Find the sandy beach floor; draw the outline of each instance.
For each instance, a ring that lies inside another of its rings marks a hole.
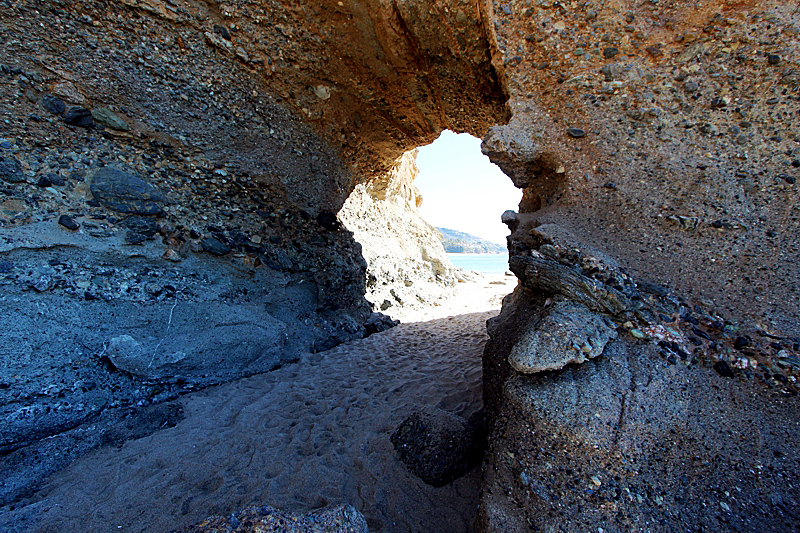
[[[467,532],[477,514],[480,477],[479,468],[443,488],[433,488],[406,470],[388,440],[396,427],[417,408],[429,404],[466,417],[481,408],[481,354],[486,341],[485,321],[499,311],[501,297],[515,288],[516,277],[488,276],[460,285],[458,293],[447,305],[430,308],[404,318],[408,321],[390,330],[313,355],[275,371],[213,387],[180,398],[187,417],[176,426],[114,448],[98,449],[51,477],[30,504],[0,517],[0,529],[13,531],[60,532],[165,532],[203,520],[213,514],[226,514],[251,505],[268,505],[290,511],[306,511],[347,502],[363,513],[372,532]]]

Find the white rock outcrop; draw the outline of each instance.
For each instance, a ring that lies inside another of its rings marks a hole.
[[[395,318],[403,319],[403,311],[434,304],[452,296],[459,270],[451,264],[443,248],[439,231],[421,218],[417,210],[423,200],[413,182],[419,171],[416,165],[417,149],[405,153],[391,170],[380,178],[356,186],[339,213],[339,218],[362,246],[362,253],[368,264],[367,275],[367,297],[376,311],[381,311]]]

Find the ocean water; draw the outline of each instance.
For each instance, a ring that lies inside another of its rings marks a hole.
[[[498,254],[480,254],[458,253],[447,253],[448,257],[454,265],[465,270],[487,273],[497,273],[501,274],[508,271],[508,253]]]

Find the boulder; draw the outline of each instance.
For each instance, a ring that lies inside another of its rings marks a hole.
[[[94,174],[90,187],[91,192],[97,201],[106,208],[125,213],[144,215],[156,215],[162,212],[165,201],[162,193],[155,187],[149,184],[136,175],[111,167],[103,167]]]
[[[391,440],[400,458],[409,470],[427,483],[435,487],[441,487],[460,477],[479,463],[482,456],[482,435],[478,417],[468,421],[456,415],[431,406],[427,406],[415,412],[402,423],[392,435]]]
[[[128,330],[110,338],[106,354],[116,368],[149,380],[183,380],[191,382],[206,382],[269,371],[280,364],[282,351],[286,343],[285,325],[264,312],[240,306],[221,304],[209,305],[187,302],[173,305],[169,310],[161,306],[156,314],[141,311],[137,321]]]

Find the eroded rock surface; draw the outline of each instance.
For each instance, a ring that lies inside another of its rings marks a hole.
[[[487,481],[485,528],[539,528],[565,520],[579,529],[688,528],[792,529],[792,452],[782,444],[796,442],[796,380],[800,362],[798,231],[798,23],[796,5],[778,0],[733,1],[497,2],[468,4],[455,0],[384,3],[368,0],[338,2],[131,0],[112,2],[0,1],[0,179],[0,264],[2,343],[10,351],[0,376],[4,415],[10,423],[2,449],[20,451],[44,437],[78,429],[112,410],[161,402],[186,388],[249,373],[249,355],[236,371],[198,377],[194,384],[153,384],[142,381],[143,354],[158,344],[168,311],[208,305],[250,314],[241,324],[267,319],[269,333],[287,332],[280,361],[364,335],[371,305],[366,301],[368,260],[337,216],[348,195],[371,218],[401,154],[432,140],[445,128],[486,136],[483,149],[524,192],[518,213],[509,215],[511,264],[522,283],[494,324],[485,362],[486,403],[494,425]],[[618,334],[596,359],[543,376],[522,377],[508,364],[509,351],[545,320],[545,301],[559,294],[614,322]],[[370,262],[370,268],[404,287],[372,285],[373,303],[413,300],[419,294],[417,276],[448,279],[434,255],[417,262]],[[106,352],[110,339],[129,339],[145,347],[127,372],[116,370]],[[685,433],[673,442],[651,440],[647,423],[619,397],[659,413],[654,426]],[[700,443],[710,427],[728,427],[753,446],[736,448],[715,435],[706,450]],[[661,373],[684,379],[690,407],[677,413],[667,403],[687,398],[662,382]],[[102,186],[104,172],[112,168],[135,178],[126,189]],[[605,408],[596,421],[578,399],[584,388]],[[536,402],[539,388],[552,404],[577,405],[560,418]],[[663,473],[667,490],[645,476],[642,486],[623,482],[643,471]],[[646,456],[676,443],[686,449],[655,465]],[[610,472],[588,474],[590,493],[572,473],[602,464]],[[674,496],[683,478],[701,477],[688,496]],[[764,439],[742,423],[753,412],[762,423]],[[137,335],[132,326],[139,317],[158,317]],[[632,383],[626,388],[609,366],[619,364]],[[645,437],[642,449],[625,444],[639,429]],[[722,417],[700,415],[704,405],[718,406]],[[752,472],[760,471],[771,460],[766,485]],[[543,481],[556,469],[556,490]],[[399,189],[401,204],[413,197]],[[745,470],[726,467],[720,456]]]
[[[512,348],[509,354],[509,363],[518,372],[529,374],[560,369],[571,363],[581,363],[601,355],[607,343],[617,337],[615,326],[611,320],[603,316],[592,312],[581,304],[563,299],[559,299],[554,303],[548,304],[547,314],[542,321],[525,332]]]
[[[792,494],[794,483],[786,481],[797,475],[796,445],[798,434],[796,401],[780,401],[775,393],[749,383],[732,383],[706,366],[671,364],[658,354],[657,346],[621,337],[607,345],[602,357],[561,371],[533,376],[515,375],[506,380],[487,455],[482,506],[482,530],[520,532],[570,530],[639,531],[712,530],[720,527],[748,531],[797,529],[797,517],[789,510],[798,503]]]
[[[285,512],[266,506],[248,508],[225,517],[215,516],[195,525],[175,531],[173,533],[215,533],[221,531],[231,533],[368,533],[367,523],[362,515],[350,505],[342,505],[330,509],[304,514]]]

